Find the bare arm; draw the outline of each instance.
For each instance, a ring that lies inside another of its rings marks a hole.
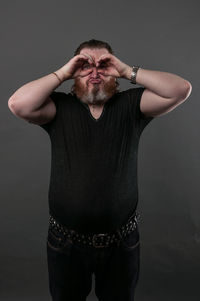
[[[146,88],[142,95],[140,106],[141,110],[145,115],[150,116],[160,116],[165,114],[171,111],[186,100],[190,95],[192,90],[192,86],[190,82],[183,78],[178,75],[172,73],[153,70],[149,70],[140,68],[138,71],[136,79],[137,84],[144,86]],[[127,70],[127,79],[130,79],[132,69],[130,66]]]
[[[60,84],[59,80],[55,74],[52,73],[45,76],[30,82],[26,84],[21,87],[9,98],[8,103],[9,108],[13,114],[30,122],[41,124],[45,123],[53,119],[56,113],[56,107],[53,101],[49,96]],[[82,71],[81,66],[86,61],[91,60],[89,57],[82,54],[74,57],[66,64],[55,72],[61,80],[62,82],[69,79],[74,78],[78,76],[85,76],[88,71]]]
[[[144,86],[145,89],[142,95],[140,103],[140,108],[142,113],[148,116],[153,117],[165,114],[172,110],[179,105],[185,101],[190,95],[192,90],[192,86],[190,82],[176,74],[160,71],[154,70],[150,70],[139,68],[136,78],[136,83],[140,85]],[[103,55],[98,59],[97,66],[104,61],[107,65],[104,74],[125,78],[131,80],[132,67],[124,63],[117,58],[113,54],[108,53]]]
[[[21,87],[9,98],[8,102],[8,106],[12,113],[28,121],[33,122],[40,123],[44,123],[53,118],[56,112],[56,108],[54,103],[49,96],[60,84],[58,79],[55,74],[52,73],[45,76],[30,82],[26,84]],[[62,73],[58,69],[56,73],[63,83],[64,79]]]

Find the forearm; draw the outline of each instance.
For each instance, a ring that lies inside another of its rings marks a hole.
[[[9,99],[8,103],[12,108],[13,110],[22,115],[25,114],[25,116],[28,112],[32,112],[38,110],[44,103],[47,99],[50,94],[61,84],[55,74],[51,73],[47,75],[35,80],[28,83],[19,88]],[[55,71],[57,75],[58,75],[62,82],[64,81],[62,73],[60,69]]]
[[[148,89],[162,97],[169,98],[179,97],[182,93],[184,94],[186,90],[188,90],[190,83],[186,80],[175,74],[164,72],[139,68],[137,72],[136,79],[136,83],[143,86]],[[127,79],[131,79],[131,74],[132,68],[130,67],[127,72]]]

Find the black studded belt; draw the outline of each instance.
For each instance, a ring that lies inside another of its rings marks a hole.
[[[119,244],[121,240],[127,236],[130,233],[136,229],[138,220],[141,216],[136,212],[134,212],[125,224],[119,229],[114,232],[110,233],[99,233],[91,235],[85,234],[80,233],[74,230],[66,228],[65,226],[60,224],[50,213],[49,218],[49,229],[53,229],[56,231],[58,231],[68,238],[73,242],[77,242],[86,245],[92,246],[97,248],[102,247],[107,247],[114,243],[115,243]]]

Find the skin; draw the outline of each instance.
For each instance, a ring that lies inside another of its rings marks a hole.
[[[115,83],[116,76],[106,74],[106,70],[108,70],[108,64],[106,60],[99,61],[103,56],[110,53],[105,48],[99,49],[93,49],[85,48],[81,50],[80,54],[83,54],[87,56],[92,60],[92,64],[85,62],[82,67],[83,70],[88,70],[89,74],[85,76],[76,77],[74,80],[74,92],[77,96],[80,99],[84,102],[87,103],[93,115],[98,118],[102,111],[104,105],[107,101],[110,98],[116,93],[117,89],[116,82]],[[99,83],[92,83],[91,80],[93,79],[99,79],[102,81]]]
[[[89,107],[93,107],[91,113],[100,115],[99,108],[102,110],[103,104],[113,95],[112,88],[114,88],[114,78],[121,77],[121,78],[130,79],[132,68],[107,51],[107,49],[91,49],[85,48],[81,50],[81,54],[88,58],[89,64],[92,64],[91,57],[94,62],[86,76],[81,73],[75,81],[76,92],[84,102],[88,103]],[[186,80],[175,74],[164,72],[140,68],[137,73],[137,84],[145,87],[145,90],[142,96],[140,104],[140,110],[147,116],[159,116],[168,113],[187,99],[191,92],[191,84]],[[100,84],[92,84],[87,81],[92,78],[101,78],[103,82]]]

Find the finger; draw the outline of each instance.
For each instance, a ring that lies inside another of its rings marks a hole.
[[[92,62],[92,60],[90,59],[91,58],[83,54],[82,54],[78,57],[77,61],[81,61],[85,62],[86,61],[90,61],[91,64]]]
[[[95,63],[94,59],[88,54],[84,53],[83,55],[84,55],[90,59],[91,61]]]
[[[76,70],[78,71],[74,74],[74,78],[81,78],[86,76],[90,73],[92,72],[88,70],[89,71]]]
[[[103,58],[102,58],[97,61],[97,67],[103,62],[107,62],[111,60],[111,58],[107,57]]]
[[[89,72],[85,73],[80,73],[79,77],[81,77],[81,78],[86,76],[89,75]]]
[[[101,55],[97,61],[98,61],[105,58],[111,58],[111,54],[108,53],[106,54]]]

